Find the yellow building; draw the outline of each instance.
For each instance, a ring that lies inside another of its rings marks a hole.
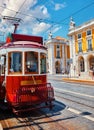
[[[52,36],[50,33],[48,40],[46,42],[47,47],[48,51],[48,59],[47,61],[48,71],[50,74],[63,73],[68,73],[69,71],[69,62],[70,54],[69,52],[70,48],[69,50],[68,40],[64,38],[62,38],[58,36],[56,38],[52,38]]]
[[[91,79],[92,77],[94,65],[94,19],[83,24],[77,27],[76,27],[74,22],[71,18],[70,24],[69,33],[68,33],[70,45],[70,58],[72,62],[71,61],[70,72],[70,76],[83,78],[87,79]]]

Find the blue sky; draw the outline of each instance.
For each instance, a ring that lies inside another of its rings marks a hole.
[[[13,33],[12,32],[14,31],[14,27],[13,25],[15,22],[15,20],[3,20],[4,16],[9,16],[15,18],[20,18],[21,20],[18,27],[17,32],[18,33],[33,35],[43,36],[44,39],[47,39],[48,37],[49,32],[51,31],[53,35],[53,37],[60,36],[66,38],[67,38],[68,28],[69,30],[70,17],[73,17],[73,19],[75,22],[76,26],[78,26],[94,18],[94,0],[0,0],[0,41],[3,41],[8,33],[9,32]]]

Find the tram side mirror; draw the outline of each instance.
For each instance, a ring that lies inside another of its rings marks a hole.
[[[4,65],[4,61],[5,57],[3,56],[1,56],[0,59],[0,64],[3,65]]]

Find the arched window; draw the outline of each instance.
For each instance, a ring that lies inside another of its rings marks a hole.
[[[94,67],[94,56],[90,56],[89,61],[89,67],[91,71]]]

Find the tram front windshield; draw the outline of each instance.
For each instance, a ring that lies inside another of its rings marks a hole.
[[[42,73],[40,74],[46,73],[46,55],[45,53],[41,53],[30,51],[29,51],[22,53],[22,52],[9,52],[8,57],[8,73],[11,74],[22,73],[22,69],[23,70],[25,74],[37,74]],[[23,59],[22,57],[24,57],[24,60],[21,59]],[[23,54],[25,55],[23,56],[22,54]]]

